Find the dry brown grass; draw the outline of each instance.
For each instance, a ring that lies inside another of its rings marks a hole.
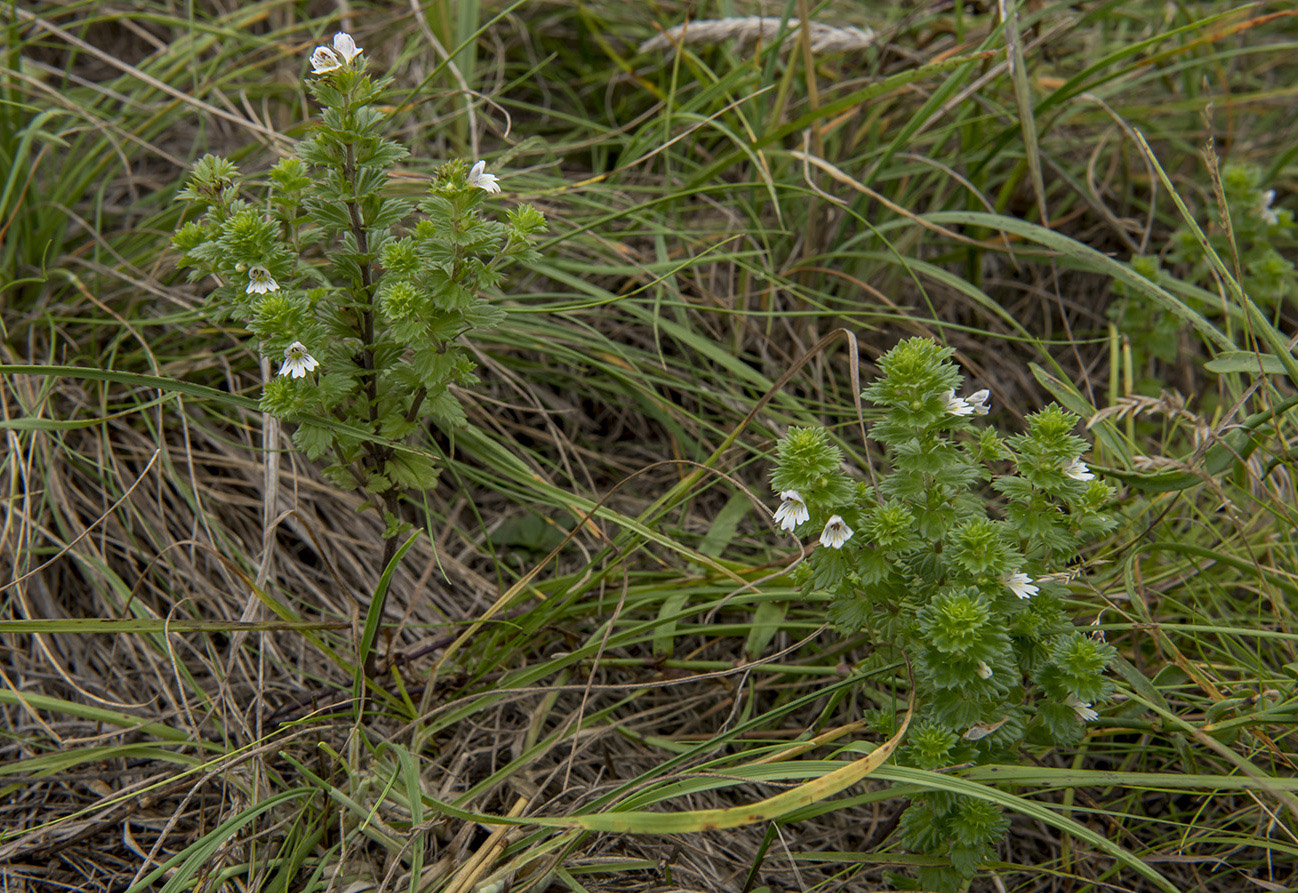
[[[509,828],[501,851],[484,825],[428,810],[420,825],[401,798],[397,753],[414,751],[422,793],[488,815],[570,816],[623,786],[645,790],[666,761],[694,746],[665,776],[683,782],[712,772],[708,760],[848,725],[884,703],[843,681],[874,649],[825,631],[773,667],[761,662],[818,629],[822,606],[797,603],[762,656],[744,652],[756,607],[718,567],[681,557],[703,541],[735,490],[707,489],[657,522],[668,543],[632,544],[609,516],[578,525],[579,508],[611,493],[608,510],[635,519],[689,471],[655,462],[708,457],[775,379],[838,325],[859,328],[868,361],[905,334],[942,335],[1010,421],[1048,399],[1028,361],[1045,362],[1098,406],[1120,396],[1094,423],[1176,418],[1206,444],[1209,424],[1180,399],[1124,396],[1109,379],[1106,343],[1072,336],[1105,329],[1106,282],[984,233],[944,233],[920,224],[892,232],[900,254],[958,270],[1002,311],[996,314],[956,286],[845,250],[889,205],[801,166],[778,168],[796,197],[745,206],[685,185],[682,158],[704,167],[731,147],[702,129],[661,167],[640,126],[665,110],[653,71],[641,69],[514,81],[519,64],[553,60],[600,29],[558,4],[510,16],[486,36],[479,72],[484,93],[508,84],[528,98],[513,109],[512,135],[489,113],[473,139],[519,151],[522,183],[556,222],[555,268],[518,289],[599,306],[556,313],[553,327],[521,325],[477,345],[485,385],[467,397],[473,425],[521,462],[528,475],[501,472],[487,454],[442,436],[448,470],[425,506],[407,505],[407,519],[428,528],[397,568],[378,646],[383,670],[364,714],[358,714],[348,659],[378,577],[381,527],[356,494],[338,493],[288,448],[268,473],[261,415],[233,406],[82,378],[6,374],[0,378],[0,420],[6,421],[0,563],[5,621],[151,619],[173,627],[141,633],[1,631],[0,872],[12,888],[122,890],[223,824],[300,785],[309,793],[263,813],[201,861],[198,888],[261,889],[275,877],[274,858],[301,859],[297,890],[318,860],[332,890],[410,889],[413,841],[425,845],[423,888],[467,893],[531,846],[541,854],[510,875],[516,890],[577,879],[592,891],[872,890],[909,857],[886,848],[903,802],[879,782],[852,789],[856,802],[795,822],[679,836],[575,835],[552,853],[530,829]],[[281,151],[301,116],[297,56],[324,27],[285,3],[254,10],[203,4],[202,14],[250,15],[244,36],[169,75],[203,107],[152,94],[122,100],[172,118],[168,129],[130,134],[144,148],[63,209],[74,222],[53,267],[76,273],[4,293],[4,364],[102,364],[255,395],[261,379],[241,337],[197,318],[202,288],[178,283],[165,242],[176,215],[158,203],[195,149]],[[1192,794],[1075,787],[1074,819],[1134,850],[1185,891],[1239,890],[1246,872],[1266,889],[1296,880],[1261,844],[1287,834],[1289,818],[1261,794],[1204,798],[1213,820],[1196,828]],[[935,76],[815,126],[838,147],[853,183],[877,191],[913,222],[963,188],[923,129],[884,178],[866,176],[888,141],[942,84]],[[88,23],[89,7],[41,5],[39,15],[102,52],[78,55],[52,30],[22,45],[35,97],[87,82],[109,97],[123,65],[140,66],[186,31],[144,2],[117,18]],[[1136,170],[1052,143],[1045,150],[1060,167],[1057,228],[1103,250],[1126,249],[1144,226]],[[975,880],[973,890],[1155,889],[1042,823],[1017,818],[995,874]],[[852,401],[843,349],[817,355],[718,465],[762,494],[767,464],[753,464],[784,425],[840,415]],[[991,19],[974,17],[963,40],[937,7],[895,26],[876,60],[835,60],[826,80],[862,84],[977,45]],[[1092,768],[1173,771],[1189,746],[1126,714],[1095,735],[1078,761]],[[1142,636],[1135,623],[1111,635],[1149,675],[1205,664],[1241,690],[1262,672],[1228,642],[1191,661]],[[454,131],[463,99],[442,79],[412,101],[409,137],[426,160],[467,150]],[[411,89],[434,70],[402,3],[364,41]],[[791,560],[754,509],[725,544],[729,571],[751,580]],[[970,187],[970,206],[1030,218],[1035,197],[1014,172],[1017,155]],[[527,590],[440,667],[450,645],[555,544],[526,526],[575,535]],[[793,782],[744,783],[677,797],[671,810],[722,808],[757,801]],[[637,624],[650,625],[677,592],[698,608],[657,652],[651,635],[615,639]],[[974,104],[999,133],[1008,95],[971,89],[946,96],[944,116]],[[1286,470],[1252,461],[1253,499],[1273,505],[1293,496]],[[1278,776],[1292,777],[1286,733],[1269,727],[1275,749],[1233,744]],[[1168,698],[1196,719],[1215,700],[1174,675]],[[653,30],[614,27],[642,9],[596,10],[624,50]],[[1077,51],[1048,21],[1028,38],[1033,53]],[[263,630],[239,625],[277,620],[266,598],[319,630]],[[1210,747],[1183,771],[1233,772]],[[750,380],[700,351],[709,344],[754,372]],[[1284,664],[1279,645],[1258,646],[1257,666]],[[680,193],[660,210],[640,209],[645,194]],[[1041,765],[1068,771],[1075,755],[1049,752]],[[1185,578],[1169,571],[1155,582],[1175,598]],[[1222,529],[1252,538],[1256,513]],[[578,127],[562,117],[583,106],[597,123]],[[40,427],[29,420],[94,420],[83,427]],[[819,200],[825,190],[861,199],[853,206]],[[991,58],[967,77],[971,83],[1004,63]],[[703,103],[689,113],[735,123]],[[1293,580],[1276,542],[1275,574]],[[39,175],[58,174],[55,156],[46,154]],[[788,159],[769,151],[762,176]],[[1185,528],[1212,511],[1189,506]],[[739,248],[709,254],[734,233]],[[586,291],[557,278],[578,271]],[[601,646],[571,663],[558,655]],[[785,120],[810,107],[800,95]]]

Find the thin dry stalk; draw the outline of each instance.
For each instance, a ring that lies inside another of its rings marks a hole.
[[[735,40],[740,47],[746,47],[776,37],[783,27],[786,36],[780,47],[787,53],[796,42],[801,26],[800,22],[769,16],[746,16],[720,19],[692,21],[675,26],[644,42],[638,48],[639,53],[651,53],[677,49],[683,45],[699,45],[712,46],[728,40]],[[810,48],[815,55],[862,50],[877,44],[877,35],[872,29],[847,26],[834,26],[812,21],[810,25]]]

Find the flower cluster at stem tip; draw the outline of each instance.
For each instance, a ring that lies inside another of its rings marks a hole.
[[[431,487],[437,476],[430,450],[399,449],[395,444],[420,441],[432,426],[454,429],[467,421],[455,389],[476,384],[472,356],[460,342],[471,332],[498,324],[505,316],[496,300],[507,265],[535,262],[534,236],[545,229],[544,217],[530,205],[522,204],[499,216],[484,212],[484,201],[501,192],[500,179],[484,162],[450,161],[433,170],[427,195],[418,202],[393,194],[390,170],[410,153],[385,135],[393,103],[384,98],[392,79],[371,75],[365,52],[352,35],[340,31],[310,53],[305,85],[323,111],[306,138],[262,177],[246,180],[230,160],[209,154],[198,161],[179,196],[198,212],[172,238],[193,281],[215,282],[204,307],[216,319],[234,319],[252,335],[264,357],[281,359],[277,376],[265,383],[262,410],[297,423],[292,440],[311,459],[330,458],[324,472],[339,487],[363,489],[384,506],[389,536],[396,535],[394,501],[402,491]]]
[[[354,38],[346,32],[336,32],[331,47],[321,45],[315,48],[310,56],[311,74],[322,75],[351,66],[364,49],[356,45]],[[294,378],[301,378],[318,366],[318,362],[308,354],[304,345],[296,341],[284,351],[285,360],[279,371],[280,375],[288,375]],[[249,281],[246,290],[246,294],[263,294],[279,290],[279,285],[264,267],[254,266],[248,270]],[[499,193],[498,176],[485,171],[485,161],[479,160],[472,167],[467,177],[468,184],[492,194]]]
[[[1088,445],[1073,433],[1080,419],[1054,403],[1027,417],[1025,431],[1006,437],[981,420],[993,409],[988,389],[960,395],[961,375],[948,349],[927,338],[902,341],[878,361],[882,373],[861,395],[872,407],[869,437],[884,447],[888,462],[873,484],[847,474],[840,448],[823,427],[793,428],[779,441],[771,483],[780,500],[774,519],[784,531],[820,542],[792,572],[806,597],[826,600],[829,620],[843,633],[867,633],[877,645],[867,661],[890,667],[904,653],[914,670],[916,713],[900,759],[925,770],[968,762],[1015,761],[1022,745],[1061,746],[1079,741],[1113,686],[1104,674],[1115,652],[1110,645],[1076,628],[1066,610],[1067,578],[1082,546],[1113,528],[1105,509],[1114,491],[1081,459]],[[1005,826],[1000,817],[953,795],[917,795],[902,825],[904,842],[912,850],[949,860],[941,870],[920,869],[925,889],[955,890],[987,859]],[[901,692],[881,700],[875,723],[881,733],[895,732]]]

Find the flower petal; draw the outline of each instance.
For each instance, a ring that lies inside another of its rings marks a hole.
[[[1005,579],[1005,584],[1019,599],[1028,599],[1040,592],[1039,586],[1033,585],[1032,578],[1025,573],[1019,572],[1014,572]]]
[[[852,537],[854,532],[839,515],[834,515],[827,522],[820,537],[821,545],[828,548],[839,549]]]
[[[781,528],[790,532],[794,531],[796,527],[810,519],[810,513],[801,495],[795,490],[785,490],[779,494],[782,500],[781,504],[775,512],[775,519]]]
[[[245,294],[263,294],[279,290],[280,286],[265,267],[259,266],[253,266],[248,270],[249,282],[245,289]]]
[[[981,389],[970,394],[962,399],[971,407],[973,414],[978,415],[987,415],[990,410],[989,402],[990,394],[989,390],[985,389]]]
[[[317,46],[310,57],[313,74],[324,74],[335,70],[341,67],[342,63],[337,54],[329,48],[324,46]]]
[[[358,47],[349,33],[339,31],[335,35],[333,41],[333,49],[345,64],[350,64],[355,57],[362,51],[362,48]]]
[[[301,378],[306,376],[308,372],[314,370],[320,363],[308,353],[306,347],[301,342],[295,341],[286,348],[284,352],[285,359],[279,370],[280,375],[286,374],[294,378]]]
[[[480,188],[489,193],[499,193],[501,188],[497,185],[499,177],[485,171],[485,160],[479,160],[472,167],[467,178],[468,184],[472,187]]]
[[[1079,458],[1075,458],[1063,469],[1063,473],[1068,477],[1083,482],[1095,479],[1095,475],[1090,470],[1086,463]]]
[[[1074,710],[1079,720],[1083,722],[1089,722],[1098,718],[1098,713],[1092,707],[1091,703],[1082,701],[1074,694],[1070,693],[1065,700],[1065,704]]]
[[[950,414],[961,417],[970,415],[974,413],[974,408],[963,398],[956,396],[953,389],[948,389],[943,396],[945,403],[945,411]]]

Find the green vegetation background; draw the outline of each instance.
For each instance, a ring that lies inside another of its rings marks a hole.
[[[1292,214],[1298,175],[1298,19],[1287,4],[1194,2],[794,3],[762,10],[737,3],[248,2],[1,2],[0,371],[0,606],[0,869],[14,882],[127,889],[352,890],[877,889],[884,871],[916,865],[891,836],[906,792],[957,791],[1005,806],[1012,829],[981,889],[1288,890],[1298,884],[1294,609],[1298,608]],[[1117,695],[1077,749],[1025,751],[1021,765],[921,773],[867,757],[882,740],[863,720],[886,688],[858,671],[873,649],[869,634],[840,639],[782,573],[801,545],[775,530],[767,481],[774,442],[790,425],[827,424],[857,471],[879,458],[862,440],[854,399],[880,353],[912,334],[943,340],[1007,428],[1054,399],[1087,420],[1094,466],[1120,488],[1117,531],[1078,559],[1072,610],[1118,649]],[[257,173],[290,151],[314,113],[301,82],[311,48],[343,26],[399,84],[391,136],[413,149],[395,184],[414,196],[447,158],[487,158],[510,200],[536,203],[552,224],[539,265],[492,296],[507,321],[469,344],[485,383],[461,394],[470,426],[438,435],[441,483],[403,511],[421,531],[381,581],[382,532],[355,495],[335,492],[256,408],[265,370],[241,334],[198,313],[203,291],[184,282],[168,243],[182,216],[174,196],[191,161],[212,150]],[[815,40],[748,39],[736,18],[762,12],[859,31]],[[728,17],[721,36],[638,50],[666,27]],[[381,631],[367,642],[361,622],[378,586],[390,589]],[[355,667],[371,649],[381,674],[363,690]]]

